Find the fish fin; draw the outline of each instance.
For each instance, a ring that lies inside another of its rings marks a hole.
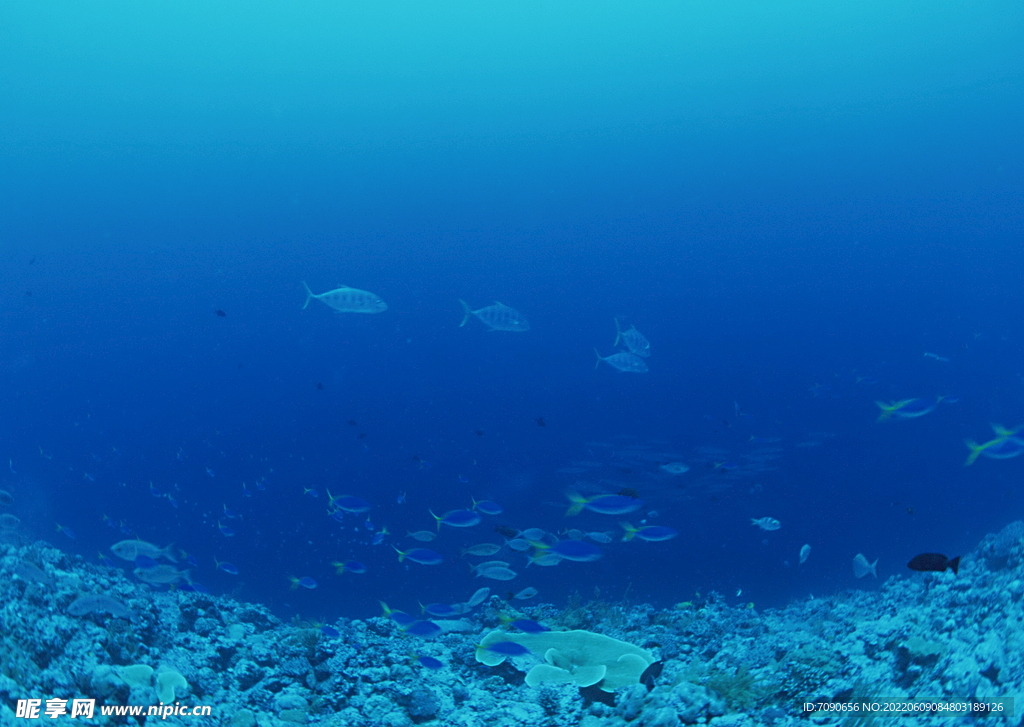
[[[306,282],[302,280],[302,283],[307,292],[307,297],[304,304],[301,309],[306,309],[310,301],[317,296],[313,293]]]
[[[571,502],[571,504],[566,513],[567,516],[571,516],[579,514],[587,503],[588,499],[576,493],[568,493],[567,495]]]
[[[958,574],[960,560],[962,556],[958,556],[948,561],[947,567],[952,570],[955,575]]]
[[[601,361],[603,360],[599,353],[599,351],[595,348],[594,350],[597,357],[597,360],[594,367],[596,370],[599,366]]]
[[[615,324],[616,330],[616,337],[613,346],[617,346],[621,338],[621,329],[619,323],[618,317],[613,318]]]
[[[174,554],[174,548],[173,544],[170,544],[160,551],[160,555],[165,558],[172,563],[178,563],[176,556]]]
[[[971,449],[971,451],[963,466],[969,466],[973,464],[984,449],[984,445],[979,445],[972,440],[965,440],[965,444]]]
[[[460,328],[461,327],[465,326],[472,314],[472,312],[467,303],[463,300],[459,298],[459,301],[462,306],[464,310],[464,316],[460,324]]]
[[[630,523],[626,522],[621,522],[620,525],[625,531],[622,541],[629,541],[633,539],[636,534],[639,530],[633,527]]]

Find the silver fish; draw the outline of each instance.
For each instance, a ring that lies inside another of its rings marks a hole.
[[[877,579],[877,574],[876,570],[878,559],[873,562],[869,562],[863,554],[857,553],[853,560],[853,570],[856,578],[862,578],[870,574]]]
[[[302,283],[307,292],[307,297],[302,309],[306,308],[311,300],[316,299],[338,312],[365,313],[378,313],[386,311],[388,307],[381,298],[370,292],[341,285],[337,288],[320,294],[314,294],[305,282]]]
[[[175,583],[181,580],[190,581],[190,570],[180,571],[174,566],[166,564],[159,564],[159,565],[143,568],[142,567],[134,569],[133,573],[141,580],[154,585]]]
[[[616,331],[616,338],[613,345],[618,345],[621,340],[629,352],[637,356],[646,357],[650,357],[650,342],[633,326],[624,331],[620,328],[618,318],[615,319]]]
[[[757,526],[766,531],[772,531],[780,529],[781,523],[777,519],[769,517],[763,517],[759,519],[751,518],[751,524]]]
[[[111,546],[110,550],[119,558],[128,561],[134,561],[139,555],[155,559],[163,558],[173,563],[177,562],[172,545],[162,549],[155,545],[141,540],[123,540]]]
[[[524,332],[530,330],[530,325],[523,315],[516,310],[497,301],[492,305],[474,311],[470,309],[467,303],[460,299],[464,312],[464,317],[459,327],[465,326],[471,316],[475,316],[492,330],[518,332]]]
[[[490,579],[505,581],[514,579],[519,574],[506,567],[497,567],[497,566],[481,570],[478,570],[476,575]]]
[[[602,360],[607,363],[618,371],[636,373],[645,373],[649,371],[647,363],[641,358],[629,352],[621,352],[615,353],[607,357],[602,357],[599,352],[595,349],[595,353],[597,356],[596,369]]]

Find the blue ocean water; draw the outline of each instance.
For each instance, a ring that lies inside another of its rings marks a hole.
[[[817,3],[450,3],[140,5],[6,3],[0,11],[0,189],[0,396],[1,488],[12,494],[18,537],[48,539],[91,560],[126,536],[180,548],[196,559],[191,576],[204,587],[313,619],[376,614],[379,599],[410,611],[420,602],[462,602],[481,585],[509,594],[531,585],[554,604],[577,592],[670,605],[712,591],[761,606],[878,582],[853,578],[854,554],[878,561],[878,578],[905,573],[908,559],[923,550],[955,555],[1022,514],[1021,461],[984,458],[966,468],[964,439],[991,440],[990,424],[1024,423],[1022,352],[1021,8],[1008,2],[821,5]],[[475,578],[461,548],[502,538],[496,527],[612,533],[600,561],[541,567],[514,553],[512,582]],[[318,293],[344,284],[374,292],[389,304],[381,315],[337,314],[315,300],[303,311],[305,280]],[[648,373],[620,373],[594,359],[614,352],[615,317],[652,341]],[[470,529],[444,528],[431,544],[412,541],[407,531],[437,530],[432,514],[469,507],[474,499],[494,499],[505,511]],[[569,492],[636,494],[645,506],[630,515],[565,514]],[[462,298],[476,309],[500,300],[530,319],[529,332],[494,332],[473,318],[462,328]],[[947,396],[925,417],[879,422],[876,402]],[[620,541],[625,519],[676,528],[680,535],[665,542]],[[369,513],[331,518],[327,492],[369,500]],[[441,566],[399,563],[395,550],[423,545],[444,555]],[[332,561],[364,561],[368,573],[335,575]],[[292,590],[289,578],[309,576],[319,588]],[[774,532],[750,524],[763,516],[782,522]],[[679,476],[660,469],[674,460],[691,467]]]

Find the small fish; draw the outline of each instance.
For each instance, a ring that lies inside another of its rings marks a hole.
[[[460,327],[464,327],[472,316],[476,317],[487,326],[489,330],[496,331],[523,332],[530,330],[530,325],[523,315],[514,309],[499,302],[474,311],[470,309],[467,303],[460,299],[464,314]]]
[[[995,459],[1009,459],[1024,453],[1024,440],[1014,436],[1019,428],[1009,429],[997,424],[991,424],[993,431],[997,434],[995,438],[979,445],[972,440],[965,440],[965,443],[971,451],[964,466],[972,465],[980,455]]]
[[[466,606],[470,608],[474,608],[484,602],[490,594],[490,589],[486,587],[483,587],[474,592],[470,599],[466,602]]]
[[[550,567],[559,565],[562,561],[562,557],[556,553],[542,551],[533,553],[529,558],[528,565],[535,565],[543,567]]]
[[[218,519],[218,528],[221,534],[227,537],[232,537],[235,535],[235,531],[230,527],[225,525]]]
[[[443,558],[438,552],[423,548],[416,548],[405,551],[401,551],[397,548],[395,548],[400,563],[407,559],[413,562],[425,565],[437,565],[443,562]]]
[[[585,497],[576,493],[567,493],[567,496],[572,503],[566,512],[568,516],[576,515],[585,509],[602,514],[615,515],[621,515],[637,511],[645,505],[644,501],[638,498],[623,495],[607,494]]]
[[[484,562],[471,566],[471,569],[476,571],[493,567],[507,567],[510,565],[508,562],[499,560],[493,560]]]
[[[373,314],[386,311],[388,307],[381,298],[370,292],[341,285],[337,288],[321,294],[314,294],[307,284],[303,282],[307,297],[301,309],[306,309],[311,300],[316,299],[338,312]]]
[[[328,489],[327,491],[329,502],[329,506],[347,512],[358,514],[364,513],[370,510],[371,506],[369,502],[361,498],[353,496],[343,496],[333,497]]]
[[[63,533],[67,537],[72,540],[76,540],[77,538],[75,533],[71,529],[61,525],[57,522],[56,527],[58,532]]]
[[[384,542],[386,536],[390,534],[386,526],[385,526],[379,531],[375,532],[371,538],[370,543],[372,545],[378,545]]]
[[[617,370],[621,372],[638,373],[645,373],[649,371],[647,363],[641,358],[632,353],[624,352],[620,352],[612,354],[606,357],[602,357],[596,348],[595,353],[597,357],[595,368],[603,361]]]
[[[516,593],[512,597],[513,599],[518,600],[528,600],[538,595],[537,589],[533,587],[527,587]]]
[[[208,467],[206,468],[205,469],[206,473],[210,478],[215,477],[215,473],[213,469]]]
[[[602,550],[594,544],[581,541],[569,540],[562,540],[550,546],[546,545],[536,546],[538,550],[545,554],[552,554],[566,560],[581,562],[591,562],[600,559],[604,554]]]
[[[416,663],[428,669],[435,671],[441,669],[445,666],[443,662],[433,657],[427,656],[420,656],[415,659]]]
[[[395,623],[401,628],[406,628],[416,622],[416,618],[405,612],[389,608],[385,602],[379,601],[383,611],[382,615]]]
[[[511,657],[522,656],[530,653],[529,649],[519,643],[512,641],[498,641],[485,646],[478,645],[477,648],[489,651],[504,656]]]
[[[908,563],[908,568],[916,571],[927,572],[943,572],[950,569],[954,574],[958,574],[959,565],[961,557],[959,556],[951,559],[942,554],[932,553],[922,553],[912,558]]]
[[[172,545],[162,549],[157,546],[142,540],[133,539],[120,541],[111,546],[110,550],[119,558],[133,563],[139,555],[143,555],[156,559],[163,558],[173,563],[178,562],[173,553]]]
[[[499,505],[491,500],[477,501],[474,498],[472,508],[475,510],[486,515],[498,515],[503,512],[503,508]]]
[[[291,589],[294,590],[300,586],[307,589],[316,589],[318,585],[317,581],[311,577],[306,576],[304,577],[289,577],[291,584]]]
[[[539,426],[542,427],[546,426],[546,422],[544,418],[543,417],[539,417],[535,419],[535,423]]]
[[[480,514],[471,510],[453,510],[441,516],[435,515],[431,510],[430,513],[434,518],[439,529],[442,523],[454,527],[458,527],[462,528],[475,526],[481,522],[481,518]]]
[[[434,617],[443,618],[459,615],[462,611],[448,604],[432,603],[421,607],[422,612]]]
[[[180,571],[174,566],[167,564],[156,564],[150,567],[138,567],[134,569],[133,573],[142,581],[155,585],[165,585],[175,583],[182,580],[187,581],[190,579],[190,570]]]
[[[222,571],[232,575],[238,575],[239,572],[237,567],[229,562],[224,562],[218,561],[215,557],[215,563],[217,568]]]
[[[598,531],[583,533],[583,537],[598,543],[607,544],[612,542],[613,538],[608,533]]]
[[[396,503],[401,505],[406,503],[407,492],[401,492],[396,497]]]
[[[423,531],[407,532],[407,536],[421,542],[429,542],[437,537],[437,533],[432,531],[421,530]]]
[[[51,587],[56,585],[56,580],[32,562],[24,560],[18,560],[13,569],[13,573],[27,582],[37,582]]]
[[[215,315],[219,317],[226,317],[226,312],[221,309],[216,309],[215,311]]]
[[[649,542],[657,542],[669,540],[676,537],[679,531],[669,527],[653,525],[645,525],[638,528],[634,527],[628,521],[620,524],[625,531],[622,541],[628,541],[636,537]]]
[[[225,503],[222,506],[224,516],[229,519],[234,519],[238,517],[237,513],[227,507]]]
[[[660,466],[660,469],[672,475],[679,475],[689,471],[691,467],[681,462],[672,462]]]
[[[424,638],[431,638],[440,634],[444,631],[440,626],[433,622],[428,620],[416,620],[405,629],[405,633]]]
[[[303,494],[314,499],[319,498],[319,492],[314,488],[309,488],[303,487]]]
[[[802,564],[806,562],[810,554],[811,550],[811,546],[809,544],[805,544],[800,548],[799,555],[799,563]]]
[[[934,398],[921,398],[909,399],[887,403],[880,401],[874,402],[882,411],[877,421],[887,420],[893,417],[905,419],[917,418],[934,411],[943,398],[942,396]]]
[[[476,571],[476,576],[501,581],[508,581],[517,577],[518,573],[507,567],[501,566],[494,566],[485,568],[478,568]]]
[[[764,517],[757,519],[751,517],[751,524],[761,528],[766,531],[774,531],[780,529],[781,523],[777,519],[769,517]]]
[[[528,619],[517,619],[509,623],[510,626],[524,632],[533,634],[538,633],[542,633],[550,630],[549,628],[536,621]]]
[[[494,543],[481,543],[464,549],[463,548],[462,554],[463,556],[467,555],[485,557],[493,555],[501,550],[502,546]]]
[[[620,327],[618,318],[615,318],[616,336],[613,346],[617,346],[621,340],[630,353],[637,356],[646,357],[650,357],[650,342],[633,326],[624,331]]]
[[[321,626],[320,630],[323,635],[332,638],[337,638],[341,635],[339,630],[333,627],[326,625]]]
[[[367,571],[367,566],[361,562],[353,560],[342,562],[335,562],[331,564],[336,568],[337,574],[342,574],[346,572],[357,574],[365,574]]]
[[[864,577],[870,574],[877,578],[876,568],[878,559],[873,562],[869,562],[863,554],[857,553],[853,560],[853,569],[855,577],[859,579]]]
[[[929,358],[939,362],[950,362],[952,359],[945,357],[929,352],[924,352],[924,358]]]

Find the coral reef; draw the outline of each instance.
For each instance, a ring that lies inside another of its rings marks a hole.
[[[212,706],[212,716],[201,723],[246,727],[291,727],[298,724],[344,727],[489,726],[673,727],[691,724],[736,727],[747,725],[960,725],[976,719],[962,712],[921,712],[903,715],[827,710],[804,713],[803,703],[853,704],[863,701],[942,700],[977,704],[1024,693],[1024,543],[1016,526],[987,538],[962,561],[961,573],[923,573],[891,578],[876,591],[847,591],[828,598],[811,598],[766,611],[729,606],[717,596],[663,611],[650,606],[603,603],[591,610],[579,601],[563,612],[548,604],[524,607],[521,613],[560,629],[575,625],[657,660],[638,680],[633,675],[611,694],[573,683],[525,684],[525,674],[543,660],[543,654],[479,663],[475,657],[485,635],[495,630],[508,606],[495,597],[467,619],[474,632],[446,631],[429,641],[405,634],[390,619],[340,620],[324,631],[312,623],[283,623],[262,606],[197,592],[163,591],[131,581],[119,570],[91,565],[44,542],[0,546],[0,725],[26,724],[13,713],[18,699],[95,698],[98,704],[155,704],[160,700]],[[984,715],[985,725],[1014,727],[1023,721],[1005,710]],[[94,725],[126,724],[124,717],[97,715],[74,721]],[[170,725],[196,725],[197,718],[171,716],[160,721]],[[430,670],[418,659],[429,656],[443,664]],[[570,638],[552,634],[531,639],[538,643]],[[80,598],[100,594],[110,600],[83,602]],[[510,633],[509,641],[531,641]]]

